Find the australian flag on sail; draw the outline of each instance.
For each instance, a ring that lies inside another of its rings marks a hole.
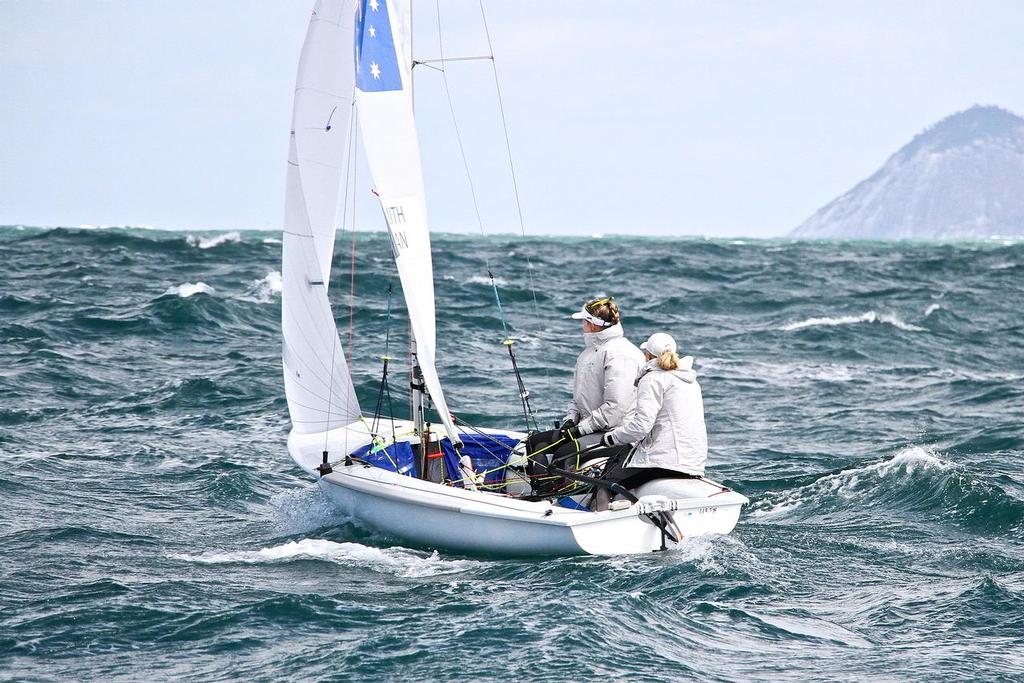
[[[401,75],[392,32],[387,0],[358,0],[357,5],[355,27],[355,44],[356,86],[364,92],[394,91],[402,89]]]

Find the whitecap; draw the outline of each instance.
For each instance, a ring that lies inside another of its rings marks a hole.
[[[167,295],[175,295],[185,299],[197,294],[204,294],[211,295],[215,292],[214,288],[202,282],[195,283],[184,283],[175,287],[170,287],[162,294]]]
[[[815,317],[783,325],[780,329],[784,331],[795,331],[815,327],[839,326],[866,323],[875,323],[888,324],[905,331],[924,331],[924,328],[905,322],[893,314],[879,314],[873,310],[859,315],[828,317]]]
[[[418,577],[439,575],[465,571],[479,564],[473,560],[443,560],[436,551],[429,555],[402,548],[377,548],[353,542],[336,542],[320,539],[303,539],[253,551],[214,552],[197,555],[173,555],[175,559],[204,564],[271,564],[302,560],[319,560],[342,564],[348,567],[355,565],[379,572],[405,577]]]
[[[932,303],[925,309],[924,316],[927,317],[936,311],[942,308],[941,304]]]
[[[275,238],[264,238],[261,243],[268,244],[282,244],[282,240]]]
[[[920,471],[944,472],[954,469],[956,465],[937,456],[931,447],[912,446],[901,449],[889,459],[827,475],[809,484],[787,491],[770,494],[753,505],[747,515],[751,518],[765,518],[782,516],[800,507],[806,503],[827,496],[838,496],[847,500],[863,493],[865,484],[872,488],[879,486],[878,480],[899,477],[910,478]]]
[[[275,295],[279,295],[282,291],[283,285],[282,276],[280,272],[275,270],[268,273],[264,278],[253,280],[246,289],[245,295],[239,297],[241,300],[264,304],[271,302]]]
[[[191,234],[186,237],[187,244],[203,249],[210,249],[226,243],[236,243],[241,241],[241,237],[239,231],[233,231],[209,237],[196,236]]]

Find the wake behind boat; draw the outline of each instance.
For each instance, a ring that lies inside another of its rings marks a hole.
[[[528,472],[527,433],[457,424],[448,406],[435,365],[435,306],[427,212],[412,98],[411,6],[400,0],[320,0],[314,9],[299,65],[290,144],[282,268],[282,319],[285,390],[293,426],[287,445],[292,458],[306,471],[317,476],[323,491],[345,512],[370,527],[417,544],[463,551],[521,555],[626,554],[664,549],[688,536],[732,531],[746,497],[702,477],[654,479],[631,491],[601,478],[601,461],[588,461],[583,451],[570,468],[547,466],[540,475]],[[412,420],[383,415],[383,405],[390,404],[389,357],[385,351],[378,405],[371,415],[360,409],[327,294],[343,179],[359,131],[390,236],[412,332]],[[613,499],[608,510],[588,510],[588,500],[603,487]],[[520,380],[520,393],[528,424],[531,416],[527,393]],[[436,424],[429,423],[428,397],[436,412]],[[512,341],[505,341],[518,376]]]

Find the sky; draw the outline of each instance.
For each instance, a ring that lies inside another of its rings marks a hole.
[[[1024,2],[945,2],[722,2],[589,0],[485,0],[527,234],[631,234],[771,237],[786,234],[820,207],[875,171],[897,149],[937,120],[977,103],[998,105],[1024,115]],[[172,229],[281,229],[285,172],[295,70],[312,4],[310,0],[0,0],[0,225],[138,225]],[[488,61],[448,64],[449,85],[486,233],[520,231],[492,73]],[[416,102],[430,219],[437,231],[479,232],[439,72],[416,68]],[[416,58],[437,58],[439,7],[445,57],[488,53],[478,4],[471,0],[414,1]],[[365,162],[357,170],[356,228],[382,229]]]

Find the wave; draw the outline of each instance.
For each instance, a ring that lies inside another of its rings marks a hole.
[[[189,234],[186,239],[189,245],[197,247],[204,250],[214,248],[226,243],[237,243],[241,241],[241,234],[237,231],[231,231],[226,233],[220,234],[210,237],[203,237]]]
[[[754,518],[768,517],[790,512],[810,502],[816,502],[827,496],[836,496],[848,499],[868,486],[876,486],[877,480],[894,477],[911,477],[916,471],[929,470],[943,472],[955,468],[953,464],[938,457],[931,451],[916,446],[903,449],[887,460],[823,476],[810,484],[774,496],[770,495],[752,506],[750,516]]]
[[[864,323],[873,323],[888,324],[905,331],[926,331],[924,328],[905,322],[893,314],[879,314],[873,310],[857,316],[815,317],[804,320],[783,325],[780,329],[784,331],[795,331],[815,327],[823,327],[852,325]]]
[[[877,509],[888,519],[907,510],[940,514],[957,522],[989,531],[1024,528],[1024,503],[1001,489],[970,474],[964,467],[942,458],[931,448],[911,446],[900,450],[891,458],[825,475],[807,484],[790,490],[770,493],[750,506],[750,519],[781,521],[791,518],[819,521],[852,517],[864,522],[865,511]]]
[[[232,563],[255,564],[269,564],[301,560],[315,560],[331,562],[347,566],[360,565],[375,571],[405,577],[421,577],[462,572],[478,566],[480,562],[469,560],[454,560],[442,559],[436,552],[425,554],[403,548],[379,548],[351,542],[337,542],[319,539],[303,539],[254,551],[217,552],[198,555],[173,555],[175,559],[204,564],[227,564]]]
[[[274,299],[275,295],[281,295],[283,284],[281,272],[275,270],[268,273],[264,278],[253,280],[247,288],[245,294],[238,299],[263,304],[269,303]]]
[[[164,296],[171,295],[175,295],[182,298],[188,298],[198,294],[204,294],[211,295],[215,292],[214,288],[202,282],[195,283],[184,283],[175,287],[168,288],[163,294]]]

